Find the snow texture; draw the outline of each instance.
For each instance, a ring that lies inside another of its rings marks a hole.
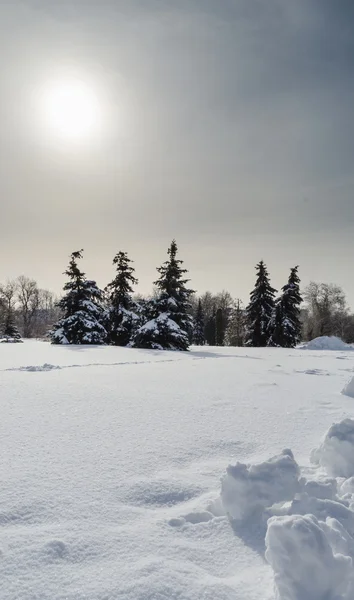
[[[259,464],[249,465],[238,463],[234,466],[228,466],[226,475],[223,479],[221,495],[223,505],[226,511],[235,520],[254,519],[255,515],[260,514],[268,507],[270,507],[275,503],[292,499],[299,490],[299,478],[300,472],[291,450],[284,450],[281,454]]]
[[[354,420],[348,418],[339,423],[333,425],[329,430],[323,442],[318,449],[314,450],[311,455],[312,462],[321,466],[333,477],[343,477],[348,478],[354,475]]]
[[[353,600],[354,596],[354,435],[354,420],[346,419],[330,427],[321,446],[312,453],[312,459],[336,479],[324,479],[317,481],[301,480],[302,493],[296,494],[291,503],[277,509],[278,514],[269,519],[265,542],[266,546],[266,559],[273,568],[278,599],[283,600]]]
[[[352,377],[346,384],[343,389],[341,393],[349,397],[354,398],[354,377]]]
[[[348,556],[335,553],[330,542],[330,537],[319,521],[313,515],[274,517],[269,520],[266,538],[266,558],[271,565],[274,571],[278,595],[281,600],[340,600],[349,599],[350,582],[353,568],[352,559]],[[327,523],[328,528],[332,527]]]
[[[344,342],[340,338],[333,336],[322,336],[316,338],[301,346],[300,347],[301,350],[311,350],[340,351],[352,351],[354,348]]]
[[[280,600],[354,600],[354,587],[351,579],[353,557],[354,474],[349,461],[350,435],[343,419],[354,415],[352,399],[339,393],[348,377],[352,352],[342,352],[340,362],[336,354],[284,349],[191,347],[189,352],[169,352],[107,346],[59,345],[25,340],[23,344],[0,344],[1,411],[0,462],[0,566],[1,600],[175,600],[274,600],[274,574]],[[334,421],[348,445],[327,443],[325,463],[308,464],[311,448],[319,446],[324,432],[331,431]],[[346,465],[344,476],[338,477],[338,468],[329,474],[325,465]],[[328,377],[308,377],[304,372],[328,373]],[[312,564],[314,577],[307,577],[307,564]],[[233,464],[224,475],[220,493],[220,477],[229,463]]]

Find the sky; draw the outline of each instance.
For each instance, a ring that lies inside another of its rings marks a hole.
[[[36,279],[40,286],[59,293],[64,281],[63,273],[71,251],[84,248],[83,270],[102,286],[113,278],[112,258],[117,251],[126,250],[135,262],[140,292],[148,294],[172,237],[177,240],[194,289],[200,292],[226,289],[246,302],[255,279],[254,266],[261,258],[267,263],[274,287],[280,288],[286,281],[290,267],[299,264],[303,285],[312,280],[342,285],[354,310],[353,244],[354,222],[354,35],[354,3],[350,0],[151,0],[0,0],[0,282],[23,273]],[[48,124],[48,109],[43,102],[43,91],[52,82],[70,80],[74,77],[93,90],[99,107],[99,126],[82,140],[59,139]]]

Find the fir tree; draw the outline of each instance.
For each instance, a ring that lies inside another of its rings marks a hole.
[[[128,257],[126,252],[121,251],[113,258],[113,263],[116,267],[116,276],[112,282],[107,285],[106,291],[108,295],[109,303],[109,308],[107,312],[107,319],[108,343],[120,346],[126,346],[130,341],[134,330],[137,326],[139,318],[137,314],[137,304],[132,300],[133,285],[137,285],[138,281],[134,276],[134,269],[131,265],[132,261]]]
[[[77,261],[82,258],[83,249],[72,253],[70,262],[68,268],[64,273],[69,277],[69,281],[64,285],[65,294],[58,304],[59,308],[63,311],[64,315],[49,334],[53,344],[104,344],[107,337],[107,333],[101,322],[103,312],[102,305],[103,294],[99,289],[95,281],[87,280],[85,274],[81,272],[78,266]]]
[[[267,344],[270,347],[280,347],[283,345],[284,329],[284,318],[283,311],[282,298],[280,297],[276,299],[275,304],[268,328],[269,336]]]
[[[12,309],[8,308],[5,313],[5,317],[2,329],[2,334],[5,338],[9,338],[15,340],[20,340],[22,336],[21,335],[16,325],[14,315]]]
[[[193,291],[185,287],[189,280],[184,277],[188,270],[182,268],[183,261],[177,259],[178,248],[174,239],[168,250],[168,260],[157,270],[160,275],[159,279],[154,284],[158,290],[158,296],[155,302],[155,317],[139,328],[134,337],[131,346],[158,349],[187,350],[189,345],[189,337],[192,326],[192,318],[189,313],[190,303],[190,297]]]
[[[195,345],[205,345],[205,335],[204,331],[205,327],[204,318],[204,313],[202,304],[201,299],[199,299],[197,309],[194,326],[194,330],[193,341]]]
[[[17,289],[16,283],[13,281],[8,281],[6,285],[0,287],[0,305],[1,313],[0,336],[8,339],[20,341],[22,337],[17,327],[15,317],[15,300]]]
[[[281,296],[277,299],[272,320],[270,324],[270,331],[271,335],[268,344],[272,346],[279,346],[287,348],[294,348],[301,340],[300,306],[302,301],[300,290],[300,280],[298,274],[298,266],[291,269],[288,283],[283,287]]]
[[[272,317],[274,306],[274,296],[276,291],[270,284],[268,272],[266,266],[262,260],[256,267],[257,273],[257,278],[255,287],[250,296],[250,302],[246,310],[247,322],[247,339],[246,346],[262,347],[267,346],[270,335],[269,328],[270,321]]]

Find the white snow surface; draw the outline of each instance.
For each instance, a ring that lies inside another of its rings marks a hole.
[[[228,467],[226,476],[222,479],[221,500],[226,511],[233,519],[240,520],[254,519],[268,507],[279,502],[293,499],[295,494],[301,490],[299,480],[300,472],[291,450],[284,450],[281,454],[257,465],[248,465],[240,463]]]
[[[327,530],[333,529],[332,525],[319,522],[313,515],[295,516],[274,517],[269,520],[266,541],[267,548],[266,557],[274,569],[278,595],[283,600],[342,600],[352,598],[347,595],[351,590],[351,582],[353,567],[352,558],[339,553],[335,553],[330,542],[330,536]]]
[[[318,449],[314,450],[311,455],[312,462],[316,463],[325,468],[328,473],[335,477],[343,477],[348,478],[354,475],[354,420],[348,418],[339,423],[334,424],[329,430],[323,442]]]
[[[352,377],[346,384],[343,389],[341,393],[352,398],[354,398],[354,377]]]
[[[339,338],[335,336],[320,336],[300,346],[300,349],[315,350],[341,351],[352,351],[354,350],[353,346],[347,344]]]
[[[354,418],[352,399],[340,393],[353,367],[351,350],[340,352],[238,348],[192,348],[188,354],[112,347],[54,346],[44,342],[26,341],[22,344],[0,344],[1,433],[0,438],[0,566],[1,600],[224,600],[352,600],[354,480],[349,454],[351,427],[347,421]],[[309,455],[316,446],[317,464],[310,463]],[[332,423],[337,423],[339,434],[333,435]],[[308,576],[308,564],[312,565],[312,577]],[[335,445],[325,441],[336,437]]]

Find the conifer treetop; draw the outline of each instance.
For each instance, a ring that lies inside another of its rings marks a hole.
[[[127,252],[119,251],[113,259],[113,264],[116,268],[117,273],[113,281],[108,284],[106,289],[109,295],[110,302],[115,309],[121,306],[127,309],[131,302],[130,294],[133,293],[133,286],[138,284],[138,280],[134,275],[134,268],[132,265],[133,261],[128,257]]]
[[[178,297],[180,292],[187,292],[189,296],[193,291],[185,289],[185,285],[189,282],[189,278],[183,278],[183,274],[187,273],[187,269],[181,267],[183,261],[177,258],[178,247],[175,239],[173,239],[168,250],[169,259],[156,269],[160,275],[159,279],[153,283],[160,289],[160,291],[173,298]]]

